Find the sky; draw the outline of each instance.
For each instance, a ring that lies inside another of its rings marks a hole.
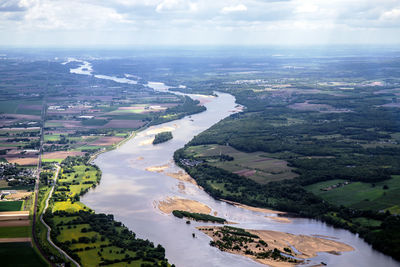
[[[139,45],[143,46],[188,45],[333,45],[337,44],[370,45],[400,45],[400,0],[216,0],[0,0],[0,46],[34,46],[79,47],[101,46],[105,47]]]

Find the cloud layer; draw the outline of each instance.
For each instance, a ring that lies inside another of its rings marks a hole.
[[[332,0],[328,1],[316,0],[244,0],[240,1],[230,0],[69,0],[1,0],[0,5],[0,45],[51,45],[55,46],[118,45],[157,45],[230,44],[234,45],[281,44],[279,45],[360,43],[365,44],[400,44],[400,0]]]

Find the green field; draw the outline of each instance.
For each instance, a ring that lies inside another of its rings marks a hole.
[[[41,105],[43,101],[28,101],[16,100],[12,100],[10,101],[0,101],[0,113],[21,114],[35,115],[39,115],[41,114],[41,110],[34,109],[24,108],[24,105]]]
[[[100,149],[104,147],[102,146],[98,146],[85,145],[83,146],[79,147],[75,150],[83,151],[81,150],[91,150]]]
[[[61,127],[64,125],[60,122],[45,122],[45,127]]]
[[[21,103],[21,101],[0,101],[0,113],[16,113],[16,112],[18,108],[19,103]]]
[[[0,201],[0,211],[19,211],[21,210],[23,205],[23,201]]]
[[[59,141],[60,139],[60,134],[55,134],[47,135],[47,133],[44,137],[44,141],[46,142],[47,141]]]
[[[261,184],[267,183],[271,181],[277,181],[285,179],[290,179],[298,176],[290,170],[293,168],[288,167],[286,161],[281,160],[274,158],[272,158],[264,152],[259,152],[247,153],[239,151],[229,146],[211,145],[201,145],[199,146],[191,146],[186,149],[186,151],[189,155],[197,158],[217,156],[221,154],[230,156],[235,159],[231,161],[221,161],[218,159],[207,159],[207,161],[210,165],[243,175]]]
[[[30,236],[31,228],[30,226],[13,226],[11,227],[0,227],[0,238],[13,238],[24,237],[28,237]]]
[[[321,189],[345,181],[343,180],[332,180],[318,183],[306,186],[306,189],[316,195],[321,197],[325,200],[335,204],[353,208],[380,210],[388,210],[396,214],[400,214],[400,176],[393,176],[392,179],[376,183],[374,187],[371,183],[354,182],[345,186],[333,189],[329,191],[322,191]],[[386,185],[389,189],[382,189]]]
[[[83,120],[82,123],[83,125],[88,126],[102,126],[106,124],[107,122],[108,124],[108,120],[102,119],[86,119],[88,120]]]
[[[27,242],[23,243],[0,243],[0,252],[1,266],[24,267],[43,267],[47,265],[40,257],[31,246],[31,244]]]
[[[42,162],[45,163],[53,162],[60,163],[64,160],[62,159],[42,159]]]

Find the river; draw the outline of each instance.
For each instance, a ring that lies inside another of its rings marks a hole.
[[[210,238],[196,229],[196,226],[208,225],[204,223],[194,222],[188,225],[184,220],[164,214],[156,208],[156,202],[174,196],[200,201],[207,205],[221,217],[236,223],[238,227],[250,229],[273,230],[296,234],[329,236],[334,240],[343,242],[353,247],[355,251],[343,253],[339,256],[326,253],[322,253],[305,264],[309,266],[323,262],[331,266],[381,266],[390,267],[399,266],[398,262],[374,249],[356,235],[344,230],[334,228],[316,220],[299,218],[292,218],[292,223],[280,223],[265,217],[266,214],[243,209],[215,200],[201,189],[190,183],[179,181],[162,173],[146,171],[146,168],[168,164],[170,170],[175,171],[179,169],[172,161],[173,152],[182,147],[196,135],[233,113],[236,105],[234,96],[218,92],[218,97],[195,95],[188,95],[203,102],[207,111],[174,121],[151,127],[141,132],[118,148],[98,156],[94,162],[102,170],[102,177],[100,185],[86,194],[81,201],[99,213],[105,213],[114,214],[116,220],[121,221],[141,238],[150,240],[165,247],[167,260],[179,267],[216,266],[240,267],[247,266],[264,266],[247,258],[223,252],[209,245]],[[157,130],[162,128],[172,130],[174,138],[167,142],[154,146],[149,142]],[[148,83],[148,86],[161,91],[165,91],[169,88],[162,83]],[[90,64],[82,63],[86,69],[91,69]],[[106,76],[107,79],[112,79],[117,77]],[[196,233],[196,238],[192,238],[192,233]],[[87,73],[81,74],[92,75]]]

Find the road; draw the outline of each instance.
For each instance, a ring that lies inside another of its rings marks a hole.
[[[36,221],[38,206],[38,197],[40,180],[40,176],[42,164],[43,143],[44,139],[44,131],[45,121],[47,109],[46,101],[44,101],[41,114],[40,140],[39,147],[39,151],[37,168],[37,172],[35,185],[34,190],[34,205],[33,209],[32,226],[32,233],[33,241],[43,257],[50,263],[52,263],[51,262],[48,257],[41,248],[38,242],[38,240],[36,234]]]

